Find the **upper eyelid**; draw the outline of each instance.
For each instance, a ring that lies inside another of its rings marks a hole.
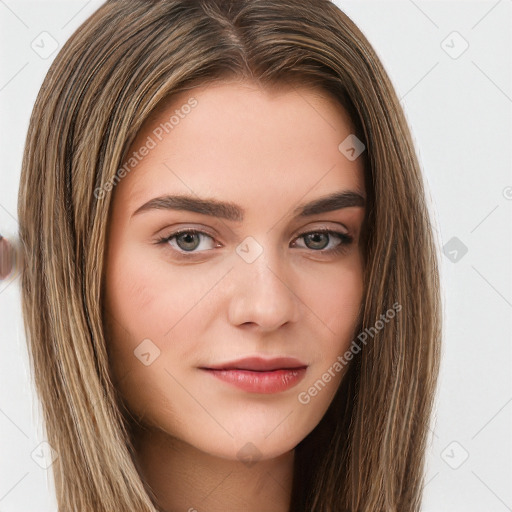
[[[325,230],[334,231],[341,231],[343,235],[352,236],[358,232],[356,227],[351,228],[344,224],[331,220],[318,220],[312,222],[319,225],[298,230],[294,228],[293,232],[295,237],[303,235],[312,232]],[[176,235],[183,232],[191,232],[189,231],[198,232],[215,238],[218,236],[210,231],[208,227],[205,227],[201,226],[195,227],[193,226],[177,227],[168,235],[168,237]],[[335,226],[331,226],[327,224],[335,224]]]
[[[300,231],[294,234],[294,239],[298,238],[311,233],[322,232],[330,232],[330,234],[336,234],[338,233],[345,236],[353,238],[354,236],[349,229],[343,226],[343,227],[347,232],[340,231],[341,228],[337,227],[337,228],[324,226],[320,227],[315,227],[303,230]],[[196,228],[192,227],[188,228],[178,228],[174,231],[168,235],[164,235],[159,238],[164,239],[170,239],[179,236],[180,234],[193,233],[207,236],[215,240],[217,236],[209,232],[203,228]]]

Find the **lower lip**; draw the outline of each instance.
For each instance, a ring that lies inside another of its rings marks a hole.
[[[268,394],[281,392],[293,387],[304,378],[306,371],[306,367],[293,369],[283,369],[272,371],[260,371],[240,370],[236,369],[230,370],[222,370],[204,369],[209,373],[219,379],[235,386],[247,392]]]

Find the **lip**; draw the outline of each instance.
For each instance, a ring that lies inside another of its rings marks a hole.
[[[223,381],[247,392],[267,394],[281,392],[291,388],[299,383],[304,378],[308,365],[295,358],[287,357],[282,357],[270,359],[265,359],[257,357],[251,357],[207,367],[201,367],[200,369]]]
[[[281,369],[291,369],[307,367],[307,364],[293,357],[280,357],[268,359],[260,357],[248,357],[233,361],[209,366],[204,368],[215,370],[231,370],[235,369],[240,370],[263,371],[271,371]]]

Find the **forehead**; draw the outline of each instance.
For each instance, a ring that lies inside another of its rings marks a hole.
[[[297,86],[275,89],[263,89],[253,84],[241,82],[225,82],[198,87],[187,91],[183,91],[162,103],[146,120],[128,151],[125,163],[145,146],[152,147],[141,160],[133,161],[133,169],[117,185],[115,194],[123,197],[123,203],[133,211],[142,202],[162,193],[179,192],[201,195],[218,195],[224,199],[240,202],[240,197],[253,198],[264,196],[270,201],[306,195],[314,189],[320,194],[341,189],[356,190],[364,196],[363,159],[349,160],[339,150],[339,144],[354,132],[353,123],[345,109],[332,97],[317,89]]]

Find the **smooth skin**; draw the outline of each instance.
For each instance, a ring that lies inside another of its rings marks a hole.
[[[351,344],[362,297],[363,256],[359,242],[365,206],[351,206],[302,218],[292,214],[297,207],[336,192],[353,191],[365,197],[362,157],[352,161],[337,148],[354,130],[345,109],[322,91],[301,86],[267,90],[247,82],[226,81],[179,93],[153,113],[140,130],[127,155],[139,150],[151,137],[159,143],[115,186],[109,228],[106,264],[105,309],[109,354],[115,381],[130,412],[146,427],[137,433],[136,446],[139,468],[165,512],[192,511],[224,512],[232,510],[276,512],[289,511],[295,446],[315,428],[328,408],[346,370],[339,371],[304,405],[297,397],[313,386]],[[271,394],[251,393],[219,380],[199,368],[251,356],[298,358],[308,366],[304,379],[291,389]],[[160,208],[134,212],[151,199],[172,194],[227,202],[244,210],[243,218],[229,220],[191,211]],[[154,131],[178,109],[182,113],[177,124],[158,141]],[[353,238],[349,245],[336,235],[317,233],[325,228]],[[196,229],[205,234],[184,234],[168,240],[179,229]],[[193,97],[197,104],[193,109],[182,108]],[[254,255],[261,253],[252,263],[240,255]],[[341,253],[327,251],[342,247]]]

